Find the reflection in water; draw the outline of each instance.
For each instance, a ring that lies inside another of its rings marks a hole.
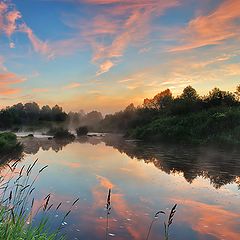
[[[56,152],[60,151],[64,148],[63,147],[73,142],[73,140],[67,139],[60,140],[51,138],[50,139],[46,138],[39,138],[31,137],[27,137],[25,138],[21,138],[20,141],[24,146],[24,152],[27,154],[35,154],[41,149],[44,151],[52,150]]]
[[[152,163],[159,169],[169,174],[183,173],[183,175],[187,182],[192,183],[194,179],[200,176],[209,179],[211,184],[217,189],[226,184],[235,183],[240,187],[240,162],[239,160],[240,152],[236,150],[229,151],[218,149],[214,149],[203,147],[197,147],[178,145],[147,145],[141,142],[129,141],[124,140],[121,136],[113,135],[108,135],[104,138],[88,137],[83,137],[79,138],[74,142],[84,143],[88,143],[95,145],[105,142],[106,145],[113,147],[121,153],[126,153],[131,159],[135,158],[139,160],[143,160],[147,163]],[[22,142],[25,146],[24,152],[28,154],[36,154],[41,149],[45,151],[51,149],[57,152],[63,149],[63,147],[74,141],[68,140],[59,140],[53,139],[49,140],[45,138],[27,138],[22,140]],[[72,167],[76,167],[73,164]]]
[[[107,145],[115,148],[122,153],[126,153],[129,157],[138,159],[139,160],[143,160],[147,163],[153,163],[156,167],[169,174],[182,173],[187,182],[191,183],[199,176],[210,179],[211,184],[216,188],[219,188],[224,185],[235,182],[240,186],[239,182],[240,172],[240,151],[235,150],[229,151],[218,149],[214,149],[203,147],[197,147],[178,145],[147,145],[141,142],[125,141],[123,138],[109,135],[103,140]]]
[[[108,189],[112,187],[112,210],[110,218],[110,228],[111,238],[118,240],[144,240],[153,215],[158,210],[166,211],[177,202],[178,208],[171,231],[171,239],[180,240],[239,240],[240,231],[239,192],[236,187],[239,183],[240,176],[239,165],[240,152],[236,151],[228,152],[196,147],[183,146],[147,145],[140,142],[126,141],[119,137],[109,135],[103,138],[93,137],[80,138],[71,143],[45,139],[24,139],[26,157],[23,162],[27,163],[33,160],[32,154],[39,160],[42,165],[50,165],[37,184],[36,189],[40,189],[37,199],[51,192],[53,197],[51,201],[56,205],[60,202],[63,202],[58,219],[68,211],[72,200],[80,197],[79,201],[67,220],[65,229],[68,239],[86,239],[97,240],[104,239],[105,232],[106,214],[104,210]],[[153,228],[151,239],[160,239],[163,234],[163,221],[161,217]],[[53,215],[51,220],[54,224],[57,218]]]

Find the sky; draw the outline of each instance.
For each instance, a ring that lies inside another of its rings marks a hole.
[[[48,104],[52,106],[59,103],[66,111],[97,110],[106,113],[111,113],[124,108],[131,103],[138,105],[142,103],[144,98],[152,97],[159,92],[169,88],[175,96],[181,93],[184,87],[191,85],[201,94],[207,94],[214,86],[224,90],[234,91],[240,80],[240,0],[101,0],[0,0],[0,108],[20,102],[30,102],[34,101],[42,105]]]

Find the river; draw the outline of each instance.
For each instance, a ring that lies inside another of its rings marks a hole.
[[[46,195],[51,193],[50,203],[54,206],[49,212],[49,224],[53,229],[61,223],[64,215],[71,209],[71,213],[67,217],[62,224],[62,232],[71,240],[79,239],[90,240],[96,240],[105,239],[106,223],[106,213],[105,206],[109,187],[112,189],[111,200],[111,211],[109,217],[109,239],[122,240],[145,240],[151,222],[155,213],[160,210],[168,214],[174,204],[177,204],[177,210],[169,230],[170,240],[240,240],[240,151],[178,145],[152,145],[134,141],[127,141],[119,136],[108,135],[104,137],[89,137],[77,139],[72,142],[59,142],[45,138],[27,138],[22,140],[25,146],[25,155],[19,166],[31,164],[34,160],[39,159],[32,174],[36,174],[41,167],[48,165],[46,169],[42,172],[35,185],[35,202],[41,202]],[[149,239],[163,239],[164,232],[163,223],[165,219],[164,214],[160,214],[158,219],[155,219]],[[62,203],[58,211],[54,211],[58,203]],[[78,197],[79,201],[71,208],[72,203]]]

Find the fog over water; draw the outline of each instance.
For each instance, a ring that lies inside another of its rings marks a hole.
[[[57,206],[59,202],[63,202],[59,213],[50,210],[50,222],[53,229],[61,222],[61,218],[71,207],[72,203],[77,197],[81,198],[65,221],[63,230],[67,235],[68,239],[104,239],[106,226],[106,212],[104,208],[106,200],[108,189],[112,188],[112,208],[109,225],[110,238],[119,240],[124,239],[146,239],[148,228],[154,214],[160,210],[168,211],[176,203],[178,204],[176,214],[170,230],[171,239],[181,240],[194,239],[218,240],[223,239],[230,240],[239,240],[240,232],[240,210],[239,206],[240,194],[240,151],[235,149],[228,150],[178,145],[151,145],[140,142],[124,140],[121,136],[113,135],[107,135],[103,137],[88,137],[78,138],[74,141],[58,141],[45,138],[21,138],[25,146],[25,155],[19,167],[24,164],[28,164],[39,158],[36,173],[44,164],[49,166],[42,174],[36,184],[36,200],[40,200],[49,193],[52,193],[51,203]],[[154,223],[150,239],[160,239],[163,234],[163,216]]]

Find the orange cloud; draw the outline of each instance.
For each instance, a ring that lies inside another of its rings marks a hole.
[[[9,38],[14,33],[17,28],[16,21],[21,18],[21,13],[14,8],[10,8],[10,4],[5,2],[0,2],[0,30],[3,31]]]
[[[65,89],[72,89],[77,88],[81,86],[81,84],[76,82],[72,82],[74,83],[70,83],[70,84],[63,87]]]
[[[21,83],[25,81],[25,79],[16,75],[16,74],[8,72],[4,72],[6,73],[0,73],[0,94],[5,95],[12,95],[17,93],[21,91],[20,88],[12,88],[11,85],[14,84]]]
[[[104,62],[100,65],[100,68],[96,75],[98,76],[109,71],[114,65],[114,63],[112,61],[108,60]]]
[[[214,45],[221,44],[223,41],[240,35],[238,31],[235,30],[239,28],[239,24],[237,22],[240,18],[240,5],[238,0],[226,0],[216,9],[210,15],[200,16],[194,19],[189,22],[188,26],[180,31],[180,37],[178,36],[183,43],[182,45],[175,47],[170,49],[170,51],[181,51],[188,50],[209,45]]]
[[[97,178],[100,182],[100,185],[106,188],[107,189],[112,189],[114,186],[115,185],[106,178],[98,175],[97,174]]]
[[[229,211],[218,205],[210,205],[192,200],[175,200],[174,201],[179,203],[181,207],[181,219],[178,221],[183,221],[191,225],[192,229],[193,229],[202,235],[202,238],[198,238],[203,240],[206,234],[211,235],[219,239],[224,239],[239,240],[239,231],[237,231],[238,222],[239,218],[239,214],[235,212]]]
[[[177,0],[163,1],[165,0],[150,0],[152,1],[140,0],[133,1],[127,0],[123,1],[117,0],[84,0],[85,3],[99,5],[106,5],[105,7],[99,10],[98,14],[93,17],[94,18],[85,24],[76,24],[76,18],[74,18],[72,22],[67,22],[68,26],[79,29],[80,28],[82,36],[85,38],[86,43],[90,45],[93,51],[92,61],[100,66],[97,75],[107,72],[116,64],[117,59],[124,55],[125,50],[130,46],[138,46],[138,44],[144,42],[146,38],[152,31],[151,23],[153,18],[163,14],[166,9],[180,5]],[[102,41],[104,35],[108,38],[107,42]]]
[[[10,37],[15,31],[17,27],[16,25],[16,21],[22,17],[20,12],[16,10],[14,10],[9,12],[6,14],[6,18],[8,25],[7,23],[5,31],[7,35],[8,36]]]

